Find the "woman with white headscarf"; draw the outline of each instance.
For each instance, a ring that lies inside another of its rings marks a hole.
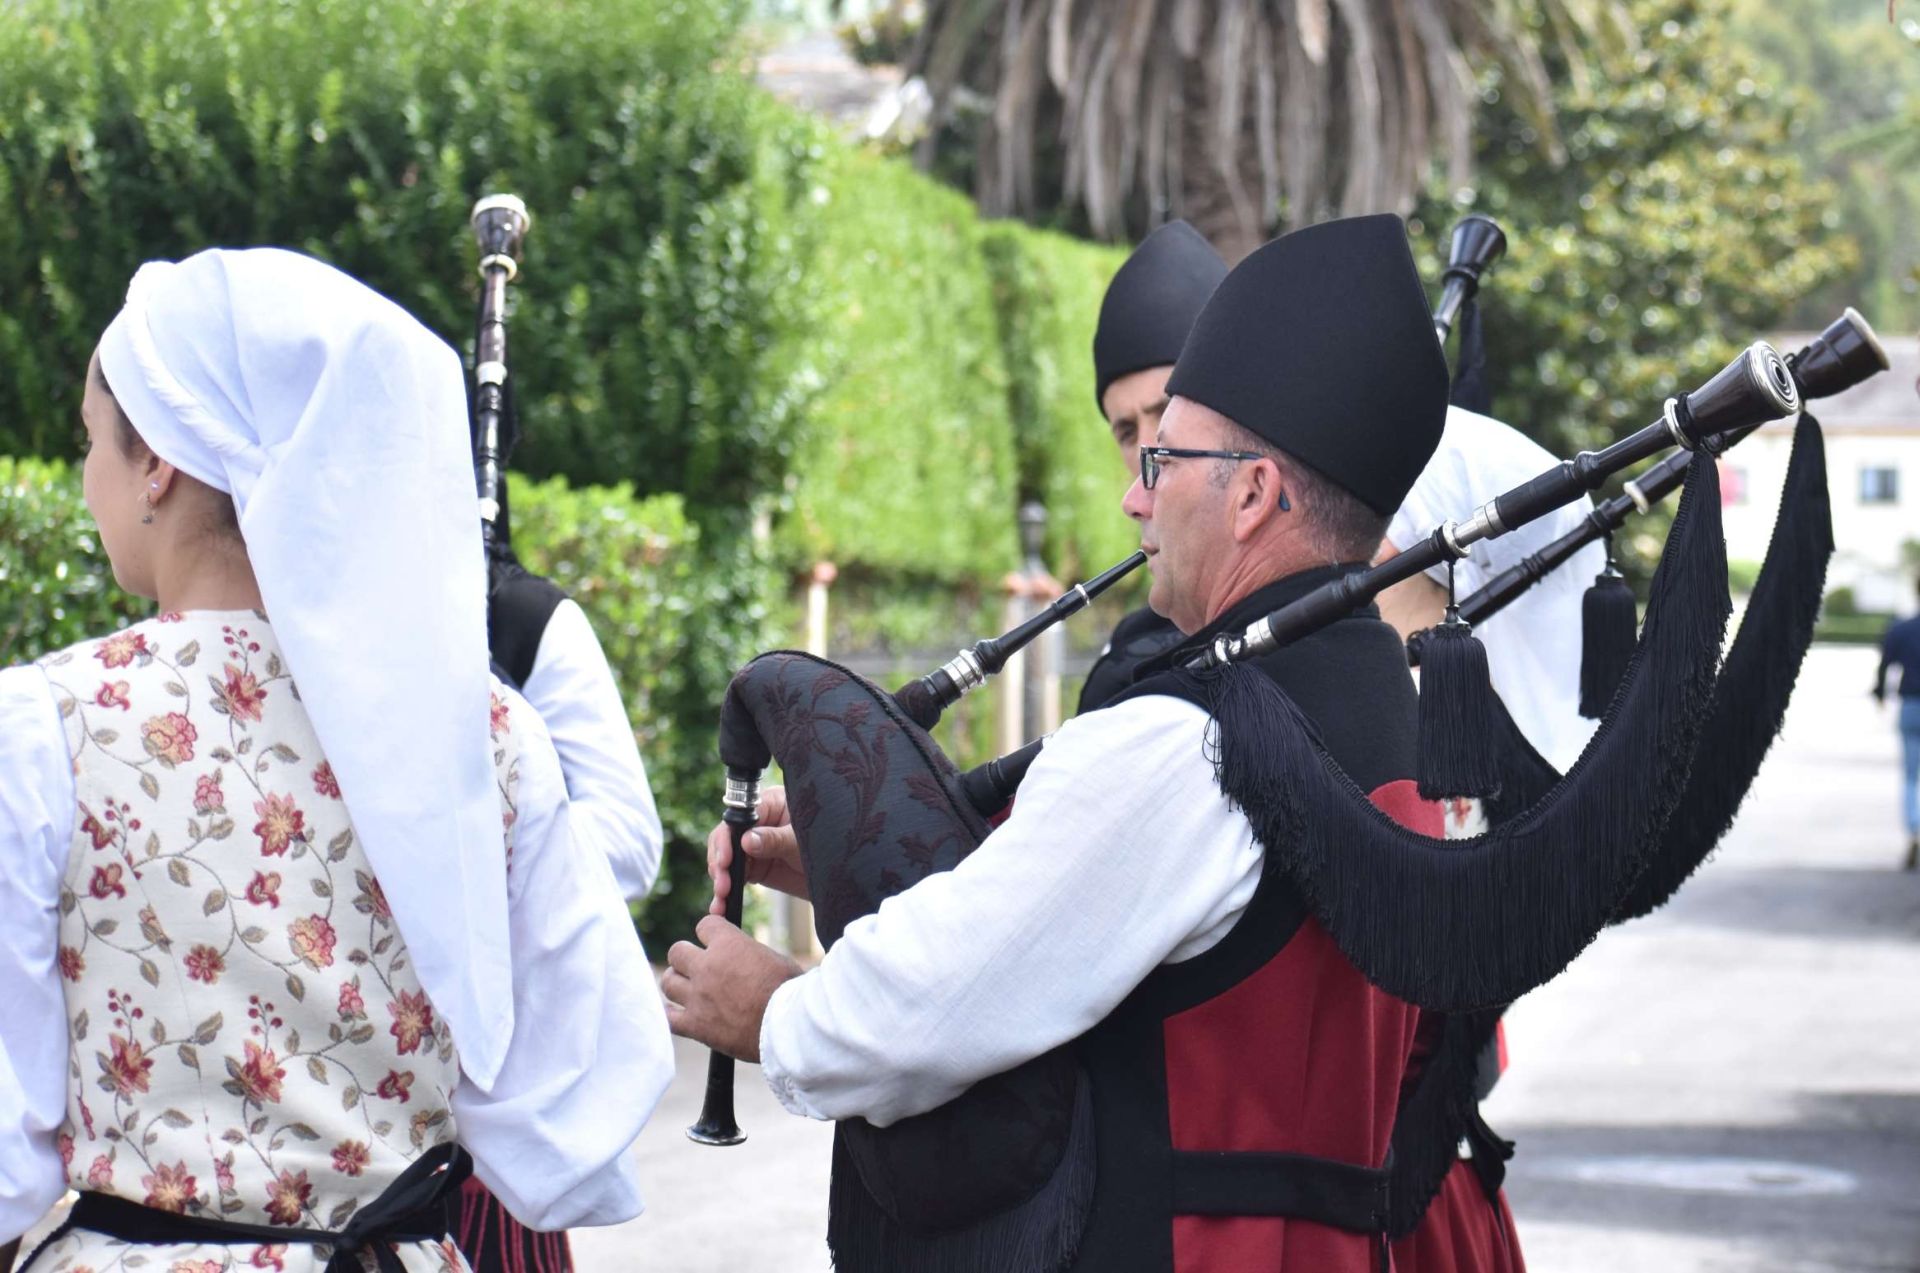
[[[616,1222],[641,1208],[628,1148],[671,1077],[671,1053],[658,996],[604,855],[575,843],[559,762],[535,714],[488,677],[483,572],[459,357],[397,306],[337,270],[289,251],[213,251],[140,269],[88,372],[85,494],[120,584],[159,603],[157,618],[0,673],[0,1245],[13,1243],[69,1186],[82,1192],[69,1221],[31,1262],[37,1269],[120,1266],[137,1246],[151,1268],[309,1271],[465,1269],[445,1234],[445,1199],[470,1167],[520,1219],[541,1229]]]
[[[1582,643],[1582,597],[1606,562],[1603,547],[1588,545],[1476,630],[1486,648],[1492,685],[1517,726],[1540,755],[1562,773],[1577,760],[1598,724],[1578,713]],[[1551,468],[1558,459],[1512,427],[1477,413],[1450,407],[1439,447],[1388,526],[1384,550],[1405,551],[1448,520],[1463,520],[1498,495]],[[1474,544],[1469,557],[1453,566],[1456,597],[1463,599],[1525,557],[1580,526],[1593,506],[1585,497],[1501,537]],[[1380,599],[1382,614],[1405,635],[1437,624],[1443,617],[1448,567],[1440,566],[1393,589]]]

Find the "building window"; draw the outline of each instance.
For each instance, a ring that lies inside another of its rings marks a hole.
[[[1890,466],[1872,466],[1860,468],[1860,504],[1894,504],[1899,502],[1898,468]]]

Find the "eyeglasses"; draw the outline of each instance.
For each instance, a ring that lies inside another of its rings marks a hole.
[[[1142,446],[1140,450],[1140,475],[1143,489],[1152,490],[1159,479],[1162,462],[1167,459],[1206,458],[1240,461],[1263,459],[1267,457],[1257,452]],[[1290,503],[1282,490],[1278,503],[1282,511],[1290,511]]]

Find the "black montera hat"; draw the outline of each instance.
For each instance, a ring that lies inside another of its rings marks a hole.
[[[1211,407],[1308,465],[1382,515],[1395,512],[1437,447],[1445,421],[1449,375],[1402,221],[1396,215],[1371,215],[1313,225],[1268,243],[1244,259],[1220,284],[1196,321],[1168,384],[1168,392]]]
[[[1201,234],[1186,222],[1177,220],[1157,228],[1140,243],[1116,273],[1104,296],[1093,342],[1097,404],[1113,381],[1132,372],[1175,363],[1193,324],[1215,288],[1227,274],[1227,265]]]

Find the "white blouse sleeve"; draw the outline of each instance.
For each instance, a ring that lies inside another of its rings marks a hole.
[[[509,883],[509,916],[514,992],[514,1030],[505,1063],[489,1091],[464,1078],[452,1101],[460,1138],[476,1161],[476,1174],[524,1224],[543,1230],[617,1223],[637,1215],[642,1206],[635,1165],[627,1152],[672,1078],[672,1049],[657,986],[605,856],[573,833],[565,787],[553,748],[525,704],[516,700],[515,730],[522,743]]]
[[[1170,696],[1145,696],[1074,719],[1058,730],[1027,774],[1009,819],[953,870],[930,876],[853,922],[815,970],[784,983],[771,1000],[761,1029],[762,1073],[788,1111],[815,1118],[864,1117],[881,1127],[942,1104],[979,1080],[1039,1055],[1097,1025],[1156,965],[1188,959],[1217,943],[1244,912],[1258,883],[1263,856],[1247,821],[1220,794],[1202,742],[1208,719],[1200,709]]]
[[[0,1245],[22,1235],[62,1195],[66,1181],[54,1138],[66,1112],[67,1024],[57,961],[59,898],[73,831],[74,796],[71,763],[58,710],[48,682],[38,668],[27,666],[0,670]]]
[[[658,875],[662,851],[662,825],[621,695],[607,659],[583,610],[571,600],[562,600],[549,619],[523,693],[549,731],[559,758],[571,806],[574,835],[606,854],[623,895],[632,901],[646,897]]]

